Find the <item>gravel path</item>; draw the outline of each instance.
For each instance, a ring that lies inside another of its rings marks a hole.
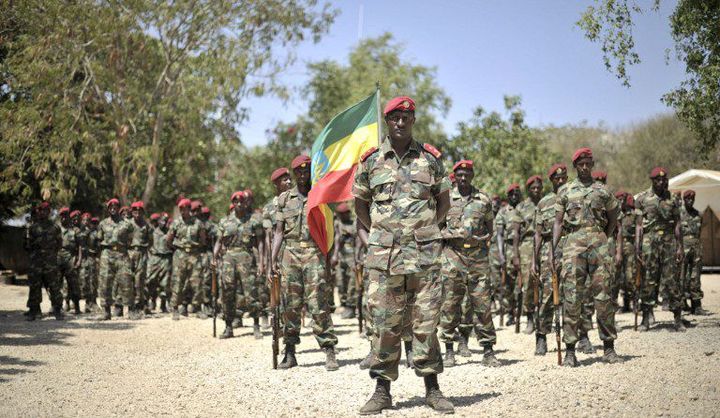
[[[250,326],[236,330],[236,338],[229,340],[211,339],[211,320],[189,319],[173,322],[167,314],[134,322],[118,318],[106,323],[93,320],[86,315],[60,322],[49,317],[28,324],[23,318],[27,287],[0,285],[0,416],[133,416],[162,415],[185,416],[354,416],[375,387],[365,371],[358,370],[358,364],[367,352],[368,342],[358,337],[356,321],[334,318],[340,342],[338,348],[339,371],[329,373],[324,370],[324,355],[306,329],[297,353],[300,366],[287,372],[271,370],[269,330],[262,341],[254,340]],[[691,324],[685,334],[670,332],[672,313],[656,312],[658,323],[650,333],[632,332],[632,314],[617,315],[620,334],[615,347],[627,362],[609,366],[598,361],[602,351],[596,331],[590,335],[600,352],[593,356],[578,354],[582,367],[570,370],[556,366],[555,339],[547,338],[551,352],[541,358],[533,356],[534,338],[506,328],[499,331],[496,349],[504,367],[489,369],[480,365],[481,351],[474,340],[471,344],[473,358],[458,357],[460,364],[439,376],[442,390],[456,404],[456,416],[516,416],[529,414],[547,416],[717,416],[720,398],[720,275],[704,276],[705,308],[718,313],[703,317],[687,317]],[[425,406],[422,380],[404,367],[392,390],[396,408],[385,415],[430,416],[435,414]],[[47,312],[50,306],[46,299],[42,309]]]

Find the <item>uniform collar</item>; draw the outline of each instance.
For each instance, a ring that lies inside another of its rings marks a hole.
[[[394,150],[393,150],[389,136],[386,136],[384,140],[380,143],[380,149],[383,156],[387,156],[388,153],[396,154]],[[409,146],[408,151],[408,155],[410,152],[414,152],[418,154],[420,153],[420,144],[416,140],[412,139]],[[398,158],[401,156],[397,156]]]
[[[452,187],[450,194],[451,199],[453,200],[462,199],[466,199],[466,197],[462,195],[457,187]],[[478,194],[478,190],[473,186],[471,186],[471,190],[469,195],[467,196],[468,200],[476,198]]]

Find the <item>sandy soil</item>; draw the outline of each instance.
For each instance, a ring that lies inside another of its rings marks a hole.
[[[174,322],[165,314],[138,321],[119,319],[101,323],[86,315],[56,322],[52,317],[29,323],[23,318],[27,287],[0,285],[0,416],[143,416],[152,415],[195,416],[354,416],[375,386],[358,364],[368,351],[368,342],[358,336],[355,320],[334,319],[339,337],[338,356],[340,371],[325,372],[323,355],[308,330],[304,330],[298,352],[299,367],[286,371],[271,370],[270,332],[266,330],[264,340],[253,340],[251,327],[236,330],[236,339],[220,340],[211,338],[211,321],[192,318]],[[472,341],[473,358],[459,358],[459,366],[447,369],[440,377],[442,391],[456,404],[456,415],[548,416],[718,416],[720,400],[720,275],[703,276],[704,307],[716,314],[702,317],[687,316],[690,324],[686,333],[671,332],[672,313],[656,312],[658,322],[648,334],[632,332],[632,314],[617,315],[620,332],[615,348],[626,360],[623,364],[606,365],[598,361],[602,351],[596,331],[590,337],[599,349],[597,356],[578,355],[582,366],[571,370],[556,366],[555,339],[547,339],[551,350],[546,357],[534,357],[534,338],[506,328],[499,331],[497,350],[503,367],[489,369],[480,365],[481,352],[476,342]],[[396,409],[384,413],[388,415],[427,416],[436,415],[424,405],[423,381],[405,367],[391,389]],[[42,310],[50,310],[46,299]]]

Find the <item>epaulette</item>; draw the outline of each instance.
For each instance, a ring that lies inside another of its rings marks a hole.
[[[373,147],[369,149],[361,156],[360,160],[361,162],[365,162],[372,154],[378,151],[378,149],[377,147]]]
[[[436,148],[434,146],[427,143],[424,143],[422,146],[424,150],[425,150],[431,154],[437,159],[441,158],[442,153]]]

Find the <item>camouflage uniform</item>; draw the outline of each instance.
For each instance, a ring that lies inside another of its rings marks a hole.
[[[203,303],[209,306],[212,300],[212,273],[210,265],[213,257],[213,250],[217,237],[217,225],[209,219],[205,221],[202,221],[207,232],[207,242],[205,250],[201,254],[202,290],[203,288]]]
[[[552,330],[552,324],[554,316],[554,312],[552,278],[552,270],[550,264],[549,252],[552,244],[552,234],[556,213],[556,208],[555,206],[558,196],[555,192],[549,192],[539,201],[536,209],[535,224],[535,230],[540,233],[541,239],[539,267],[540,283],[541,287],[539,293],[539,308],[536,333],[539,335],[548,335]],[[560,271],[560,261],[563,257],[556,252],[556,271]],[[562,247],[559,243],[558,247]]]
[[[167,244],[167,232],[165,232],[158,226],[153,229],[153,236],[152,245],[149,250],[148,265],[146,288],[146,299],[153,301],[159,296],[164,300],[168,300],[172,292],[171,285],[172,257],[173,253]]]
[[[262,225],[266,235],[266,243],[270,242],[266,249],[266,269],[270,269],[270,258],[272,251],[273,234],[277,221],[277,208],[278,196],[274,196],[263,208],[262,213]],[[267,302],[263,297],[263,307],[265,314],[269,314],[270,310],[269,301],[270,297],[269,292],[265,278],[262,278],[264,284],[264,288],[267,289]],[[281,254],[282,252],[282,246],[281,248]],[[282,303],[281,305],[281,311],[282,309]]]
[[[115,303],[134,300],[134,289],[129,264],[128,250],[132,237],[133,227],[130,221],[119,217],[117,223],[110,216],[101,221],[98,227],[98,237],[101,249],[100,264],[100,287],[105,306],[108,307]],[[117,293],[120,298],[118,302],[114,300],[114,290],[117,282]]]
[[[682,282],[682,288],[684,300],[688,298],[694,302],[700,301],[704,297],[701,287],[701,279],[702,259],[703,249],[700,237],[702,218],[698,212],[691,215],[683,205],[681,211],[681,219],[683,231],[684,265],[684,277],[681,278]]]
[[[255,245],[253,247],[253,260],[251,273],[255,280],[252,286],[252,293],[257,295],[257,301],[255,304],[258,315],[265,315],[266,310],[269,308],[270,296],[270,291],[267,285],[266,278],[258,274],[258,269],[260,262],[260,254],[257,245],[260,243],[256,241]],[[264,232],[262,212],[254,211],[251,216],[251,220],[258,232]],[[259,236],[263,236],[263,234],[258,234]]]
[[[386,380],[397,380],[401,336],[408,322],[412,322],[413,344],[413,361],[416,374],[420,376],[436,375],[444,370],[436,331],[442,302],[442,281],[439,275],[442,251],[442,235],[436,220],[436,196],[449,190],[450,184],[442,164],[434,154],[413,139],[403,157],[396,155],[390,144],[390,138],[385,138],[377,151],[365,157],[357,171],[353,191],[354,196],[370,203],[371,224],[365,267],[369,272],[368,302],[375,335],[372,342],[374,356],[370,368],[371,377]]]
[[[29,252],[30,263],[28,275],[29,291],[27,304],[31,312],[39,313],[41,310],[40,305],[42,301],[42,287],[48,291],[53,310],[60,311],[62,304],[62,288],[58,274],[58,251],[62,243],[62,235],[60,227],[48,218],[40,221],[35,221],[30,224],[26,232],[26,248]]]
[[[195,307],[200,307],[204,300],[202,280],[202,257],[205,250],[200,241],[200,235],[204,228],[203,222],[191,215],[186,222],[181,216],[174,220],[169,231],[174,234],[173,246],[175,247],[172,266],[172,286],[171,305],[175,310],[181,305],[187,305],[190,301]]]
[[[307,309],[313,320],[313,332],[321,348],[334,347],[337,343],[337,338],[334,333],[327,297],[325,266],[325,257],[310,236],[306,218],[306,210],[307,196],[303,196],[295,187],[279,195],[277,209],[277,222],[284,222],[284,246],[281,265],[282,279],[282,290],[285,301],[284,322],[284,341],[287,346],[299,344],[301,309],[307,303]]]
[[[636,259],[635,252],[635,244],[636,218],[634,212],[621,212],[618,219],[618,226],[623,237],[622,262],[616,272],[616,277],[613,295],[614,300],[617,300],[620,290],[622,290],[624,300],[632,300],[635,296]]]
[[[134,226],[132,236],[129,253],[130,269],[133,282],[135,299],[133,302],[135,306],[139,308],[144,307],[146,302],[145,295],[145,289],[147,277],[148,257],[148,250],[151,245],[152,247],[153,233],[151,226],[146,222],[141,225],[131,220]]]
[[[470,305],[470,316],[478,319],[475,331],[480,346],[493,346],[496,342],[496,335],[491,312],[492,285],[488,255],[488,241],[476,239],[491,232],[486,229],[486,222],[493,222],[493,216],[491,200],[486,194],[473,188],[469,196],[465,197],[455,188],[450,192],[451,206],[446,218],[447,226],[443,233],[446,243],[443,252],[441,273],[444,290],[444,299],[442,304],[439,331],[441,340],[445,343],[456,341],[455,329],[460,325],[463,305],[466,295]],[[466,340],[469,333],[463,336]],[[473,320],[465,322],[473,324]]]
[[[617,201],[603,184],[598,182],[585,186],[578,178],[560,187],[555,209],[564,213],[564,229],[566,236],[562,251],[563,299],[563,341],[572,347],[578,341],[584,292],[592,292],[597,318],[600,339],[607,342],[616,340],[615,313],[616,304],[612,299],[612,258],[608,252],[607,237],[604,231],[608,221],[607,213],[617,209],[618,205]]]
[[[516,207],[512,228],[514,228],[514,224],[520,224],[520,230],[519,259],[521,271],[517,275],[522,280],[523,298],[523,312],[526,314],[532,313],[534,309],[533,293],[530,287],[532,279],[530,273],[530,267],[532,260],[534,229],[536,211],[537,207],[529,196]]]
[[[81,296],[81,292],[78,275],[78,269],[75,265],[77,259],[80,242],[78,235],[78,228],[72,226],[66,227],[61,224],[62,244],[57,256],[58,258],[58,270],[61,282],[63,285],[64,300],[71,300],[77,304]]]
[[[680,201],[668,192],[662,197],[658,196],[651,190],[647,190],[635,196],[635,214],[643,219],[643,236],[642,249],[645,266],[643,270],[644,276],[641,284],[640,295],[642,301],[643,309],[651,309],[655,306],[658,296],[658,286],[663,282],[671,311],[679,311],[682,307],[682,293],[678,265],[675,260],[677,245],[674,233],[675,226],[680,220]]]
[[[512,222],[515,216],[516,208],[509,204],[502,207],[498,212],[495,218],[494,225],[494,231],[497,231],[501,225],[504,229],[504,247],[506,266],[505,288],[503,290],[503,304],[505,313],[512,314],[516,307],[516,283],[517,273],[512,266],[512,249],[515,232],[512,227]],[[497,258],[497,264],[500,270],[503,267]],[[494,242],[497,248],[497,235]]]
[[[86,306],[95,302],[97,297],[98,277],[98,271],[99,255],[100,251],[98,235],[96,230],[87,227],[83,227],[80,232],[79,237],[81,245],[82,257],[79,275],[81,290],[83,297],[86,301]]]
[[[338,254],[338,264],[335,270],[336,276],[335,280],[338,285],[341,306],[354,309],[357,303],[357,292],[355,280],[355,273],[354,250],[356,228],[354,220],[349,223],[344,223],[338,218],[335,223],[335,240],[339,242],[340,248]],[[330,301],[333,301],[332,287],[328,286],[330,294]]]
[[[221,279],[222,293],[222,304],[226,323],[232,323],[237,309],[248,311],[253,318],[257,318],[261,311],[260,299],[255,285],[257,281],[255,272],[253,268],[253,247],[257,245],[257,241],[262,235],[262,228],[255,218],[248,214],[239,219],[233,212],[221,220],[217,228],[217,238],[222,241],[225,251],[223,255]]]

